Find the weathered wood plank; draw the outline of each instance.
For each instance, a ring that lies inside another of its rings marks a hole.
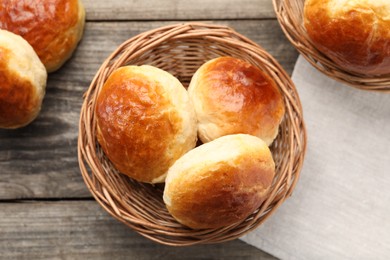
[[[275,18],[271,0],[214,0],[211,5],[209,0],[200,0],[196,1],[188,0],[163,1],[159,0],[150,0],[146,1],[136,0],[125,1],[121,0],[82,0],[86,8],[88,20],[200,20],[205,19],[209,20],[236,19],[256,19]]]
[[[183,255],[188,259],[276,259],[261,251],[238,240],[216,245],[202,245],[183,248],[179,248],[164,246],[151,241],[143,237],[110,216],[94,201],[75,201],[73,202],[42,202],[12,203],[0,204],[0,250],[2,259],[118,259],[183,259]]]
[[[173,22],[87,22],[84,38],[72,59],[59,71],[49,75],[47,91],[42,110],[37,120],[27,127],[17,130],[0,130],[0,199],[41,198],[90,197],[90,193],[85,187],[78,168],[76,147],[77,143],[79,113],[82,101],[82,96],[100,65],[109,54],[123,41],[141,32],[162,26]],[[261,45],[279,60],[290,74],[298,54],[285,38],[276,21],[272,20],[251,20],[249,21],[220,21],[219,23],[230,26]]]

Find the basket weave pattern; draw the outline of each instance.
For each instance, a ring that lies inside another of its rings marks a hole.
[[[143,33],[128,40],[118,47],[105,61],[97,73],[85,95],[80,117],[78,152],[80,168],[86,184],[95,198],[107,212],[144,236],[154,241],[168,245],[182,246],[203,243],[216,243],[231,240],[239,237],[258,226],[274,212],[292,192],[298,179],[302,165],[306,148],[306,134],[302,114],[301,104],[295,88],[290,78],[277,62],[266,52],[256,44],[229,28],[224,26],[196,23],[188,23],[167,26]],[[105,81],[114,70],[125,65],[136,65],[149,64],[165,70],[173,74],[187,87],[194,72],[205,62],[216,57],[228,55],[245,60],[257,66],[274,78],[283,95],[286,108],[286,114],[282,122],[278,136],[271,148],[276,165],[276,175],[267,200],[251,215],[244,221],[224,228],[203,230],[192,230],[177,223],[168,212],[162,200],[163,185],[152,185],[140,183],[118,172],[103,153],[95,137],[96,129],[96,122],[94,112],[96,98]]]
[[[390,91],[390,75],[376,76],[367,76],[349,72],[345,70],[315,48],[306,32],[303,22],[303,12],[305,0],[273,0],[273,4],[279,23],[287,38],[303,56],[307,60],[316,68],[321,72],[330,77],[341,82],[362,90],[381,91],[383,92]]]

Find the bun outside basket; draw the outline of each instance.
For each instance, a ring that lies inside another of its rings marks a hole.
[[[273,0],[273,5],[280,25],[286,36],[289,40],[302,55],[302,56],[321,72],[330,77],[336,80],[362,90],[380,91],[385,92],[390,91],[390,75],[378,76],[367,76],[349,72],[345,70],[315,48],[306,32],[303,22],[303,12],[305,0]]]
[[[196,23],[190,23],[167,26],[143,33],[128,40],[118,47],[101,66],[84,97],[80,118],[78,146],[78,156],[81,172],[87,186],[100,205],[113,216],[147,238],[166,245],[182,246],[196,244],[217,243],[235,239],[254,229],[266,220],[283,202],[292,192],[298,179],[302,165],[306,148],[306,134],[302,114],[301,104],[296,90],[290,78],[277,62],[258,45],[229,28],[224,26]],[[162,200],[163,184],[153,185],[140,183],[118,172],[112,165],[103,153],[95,137],[96,127],[94,112],[95,102],[99,91],[110,74],[119,67],[126,65],[136,65],[149,64],[165,70],[173,74],[187,87],[194,72],[205,62],[215,57],[228,55],[236,57],[247,61],[259,67],[273,77],[283,94],[286,109],[286,113],[279,130],[279,135],[271,147],[276,165],[276,175],[267,199],[255,212],[242,222],[224,228],[201,230],[192,230],[179,224],[168,212]]]

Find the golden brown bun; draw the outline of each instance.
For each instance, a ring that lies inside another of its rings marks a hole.
[[[21,36],[29,42],[34,49],[45,66],[48,72],[52,72],[60,68],[65,61],[70,58],[78,43],[82,36],[85,20],[85,10],[80,0],[55,0],[47,1],[15,0],[3,0],[0,4],[0,28],[10,31]]]
[[[237,134],[222,137],[193,149],[182,157],[170,168],[167,176],[163,198],[168,210],[180,223],[194,229],[217,228],[229,225],[243,220],[257,209],[265,199],[274,177],[275,165],[269,148],[260,138],[245,134]]]
[[[230,57],[221,57],[209,61],[200,67],[194,75],[188,89],[190,97],[194,105],[198,121],[198,134],[203,143],[208,142],[224,135],[242,133],[254,135],[260,138],[270,145],[278,133],[278,128],[284,114],[284,105],[281,94],[273,80],[258,68],[246,62]]]
[[[175,77],[168,73],[155,67],[145,65],[143,66],[128,66],[120,68],[110,75],[99,94],[96,105],[97,127],[97,138],[105,154],[119,171],[139,181],[151,183],[164,182],[166,174],[170,166],[181,156],[196,145],[196,116],[185,89]]]
[[[47,76],[45,68],[33,49],[23,38],[10,32],[4,30],[0,30],[0,128],[18,128],[26,125],[36,118],[40,110],[45,91]]]
[[[313,43],[319,50],[347,71],[368,75],[379,75],[390,74],[390,0],[306,0],[304,10],[304,22],[307,32]]]

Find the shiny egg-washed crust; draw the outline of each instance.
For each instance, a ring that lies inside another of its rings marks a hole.
[[[225,135],[241,133],[254,135],[260,138],[270,145],[277,135],[279,126],[283,117],[285,110],[282,96],[274,81],[267,75],[258,68],[247,62],[231,57],[220,57],[207,62],[201,66],[194,75],[192,79],[188,90],[196,112],[198,120],[198,133],[200,138],[204,143]]]
[[[40,110],[45,91],[47,75],[46,70],[31,46],[21,37],[5,30],[0,30],[0,128],[18,128],[26,125],[36,118]]]
[[[0,4],[0,29],[7,30],[19,35],[26,39],[34,49],[45,66],[48,72],[52,72],[60,68],[65,61],[69,59],[76,47],[82,36],[85,20],[85,10],[80,0],[57,0],[45,1],[23,0],[3,0]]]
[[[269,148],[262,140],[254,136],[243,134],[223,136],[192,150],[179,159],[168,171],[163,198],[169,212],[182,224],[194,229],[217,228],[230,225],[242,221],[257,209],[265,199],[274,177],[275,171],[275,165]]]
[[[304,24],[307,32],[314,45],[323,53],[344,69],[348,71],[365,75],[381,75],[390,74],[390,0],[306,0],[304,10]]]
[[[177,79],[165,71],[149,66],[128,66],[120,68],[110,75],[99,94],[96,105],[97,129],[97,138],[105,154],[119,171],[139,181],[150,183],[164,182],[168,168],[183,154],[194,147],[196,143],[196,120],[195,113],[185,89]]]

